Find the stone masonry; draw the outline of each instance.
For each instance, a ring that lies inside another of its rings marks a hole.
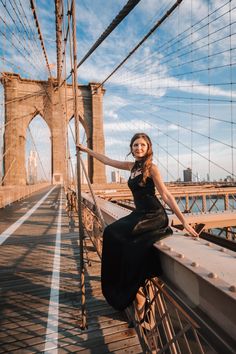
[[[51,137],[52,163],[52,184],[62,184],[67,178],[67,163],[66,159],[67,131],[69,121],[74,116],[72,86],[68,85],[67,90],[63,87],[56,91],[57,81],[54,79],[46,81],[42,81],[23,79],[18,74],[4,73],[1,81],[4,87],[5,97],[5,121],[6,125],[4,139],[4,169],[5,173],[4,182],[5,185],[26,185],[26,179],[25,154],[26,136],[27,128],[33,118],[39,114],[45,121],[50,129]],[[104,89],[95,83],[90,83],[89,85],[78,85],[79,119],[85,130],[88,146],[98,152],[104,153],[103,110],[102,108]],[[88,162],[88,174],[93,184],[102,183],[106,183],[105,166],[94,159],[90,158]],[[65,104],[65,94],[67,98],[67,108]]]

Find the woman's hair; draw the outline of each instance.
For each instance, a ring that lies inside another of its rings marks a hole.
[[[148,147],[146,155],[142,160],[141,169],[142,167],[143,176],[142,180],[140,184],[143,185],[146,183],[146,180],[149,175],[150,175],[150,171],[152,164],[153,152],[152,147],[152,143],[148,135],[144,133],[136,133],[132,138],[130,142],[130,153],[128,154],[132,153],[132,148],[133,144],[136,139],[143,138],[146,142]],[[135,168],[136,168],[135,164],[134,167]]]

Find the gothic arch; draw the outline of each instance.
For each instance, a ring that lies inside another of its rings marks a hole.
[[[4,87],[5,95],[5,123],[7,123],[4,136],[4,170],[6,174],[3,184],[10,185],[26,184],[25,157],[24,158],[25,144],[25,133],[27,125],[34,115],[39,114],[42,116],[48,125],[51,132],[52,142],[52,172],[54,184],[61,184],[67,179],[66,144],[66,131],[69,119],[73,113],[73,94],[71,85],[67,85],[68,99],[67,111],[61,103],[65,98],[64,87],[60,92],[56,90],[57,82],[53,78],[46,81],[23,79],[18,74],[4,73],[1,81]],[[78,99],[80,119],[84,124],[87,136],[87,143],[90,148],[94,148],[99,152],[104,153],[103,113],[102,108],[104,90],[95,83],[91,83],[88,85],[78,86]],[[104,165],[97,161],[90,160],[90,178],[93,183],[105,183],[106,181]]]
[[[26,139],[25,160],[27,175],[27,184],[33,184],[40,181],[40,180],[51,181],[52,177],[52,173],[51,169],[52,163],[51,131],[49,126],[44,118],[40,113],[36,113],[27,123],[26,132]],[[32,131],[32,127],[37,128]],[[50,174],[47,173],[50,172]]]

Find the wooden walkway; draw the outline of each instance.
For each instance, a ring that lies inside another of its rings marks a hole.
[[[89,264],[86,261],[86,290],[88,329],[80,330],[79,254],[78,233],[68,229],[68,219],[63,209],[59,226],[59,188],[53,190],[34,213],[7,239],[0,246],[0,353],[97,353],[142,353],[138,338],[134,330],[129,328],[124,314],[116,311],[107,304],[101,293],[100,280],[100,261],[90,240],[86,240]],[[6,218],[13,221],[22,216],[27,210],[27,200],[13,210],[9,207]],[[57,239],[60,227],[61,242],[59,247]],[[4,223],[0,230],[1,234],[8,224]],[[35,204],[29,197],[28,202],[30,207]],[[38,197],[42,198],[44,192],[38,192]],[[57,290],[57,280],[59,285]]]

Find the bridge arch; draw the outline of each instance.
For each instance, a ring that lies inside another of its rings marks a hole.
[[[45,119],[39,113],[30,120],[26,130],[26,142],[25,157],[27,181],[27,184],[34,184],[40,182],[52,181],[52,156],[51,135],[51,131]]]
[[[4,87],[5,99],[5,119],[4,148],[4,185],[26,185],[25,150],[26,128],[31,120],[38,114],[42,116],[48,125],[51,132],[52,154],[52,180],[53,184],[61,184],[66,180],[68,175],[66,158],[67,132],[68,122],[74,113],[73,108],[73,91],[71,85],[67,85],[67,90],[66,97],[64,87],[56,91],[57,83],[56,79],[48,79],[48,81],[31,80],[21,78],[20,75],[12,73],[4,73],[1,81]],[[85,129],[87,137],[87,145],[100,153],[104,153],[103,111],[102,109],[104,89],[96,83],[90,83],[89,85],[78,85],[78,99],[80,120]],[[105,169],[104,165],[97,161],[89,159],[89,172],[92,183],[106,183]],[[63,103],[67,96],[67,108]]]

